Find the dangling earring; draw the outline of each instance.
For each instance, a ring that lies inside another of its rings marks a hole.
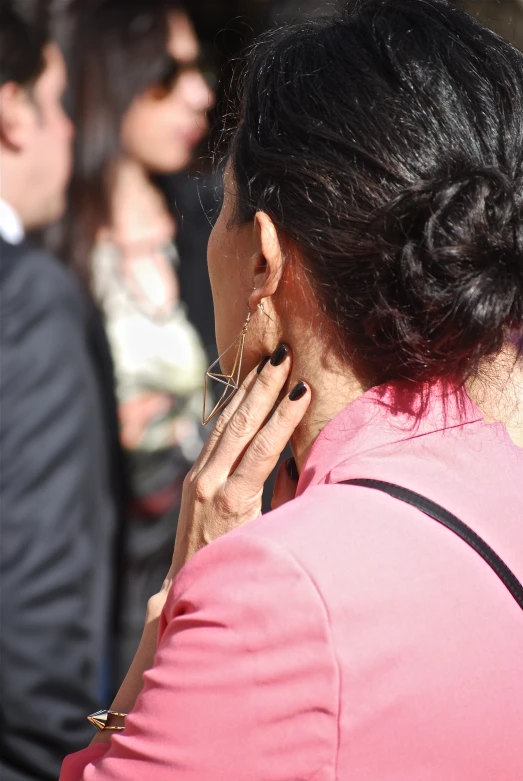
[[[204,383],[204,395],[202,421],[204,426],[217,415],[222,410],[235,394],[238,390],[246,335],[249,326],[251,315],[249,310],[240,335],[234,341],[218,358],[209,368],[206,373]],[[207,398],[207,386],[208,380],[213,380],[225,386],[220,398],[208,416],[206,416]],[[219,365],[221,360],[237,343],[238,347],[231,372],[230,374],[226,374],[216,373],[212,371],[215,366]]]
[[[265,314],[266,317],[268,317],[268,319],[272,321],[272,319],[270,316],[265,310],[263,302],[259,302],[257,306],[261,314]]]

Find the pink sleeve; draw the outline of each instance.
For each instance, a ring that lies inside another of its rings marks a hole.
[[[338,674],[330,637],[328,618],[319,594],[306,573],[287,552],[272,543],[244,534],[233,533],[213,543],[192,559],[174,583],[162,619],[159,644],[154,667],[144,675],[144,688],[122,734],[113,737],[109,750],[101,756],[92,748],[66,758],[60,781],[136,781],[148,778],[158,781],[207,781],[218,779],[280,781],[311,776],[334,765],[337,740]]]

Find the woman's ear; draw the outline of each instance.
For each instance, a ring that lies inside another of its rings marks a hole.
[[[271,218],[264,212],[256,212],[254,220],[254,230],[256,234],[256,243],[259,250],[253,258],[252,278],[253,282],[253,290],[249,299],[249,308],[254,311],[262,299],[275,295],[282,278],[284,262],[283,254],[277,230]]]
[[[0,87],[0,142],[8,149],[14,152],[20,152],[24,147],[28,132],[28,123],[30,112],[30,108],[25,90],[13,82],[8,82]]]

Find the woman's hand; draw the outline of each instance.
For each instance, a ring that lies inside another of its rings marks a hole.
[[[295,429],[302,419],[310,403],[310,388],[301,382],[277,404],[278,400],[290,374],[292,361],[289,349],[282,345],[273,356],[249,375],[219,419],[215,428],[184,483],[180,516],[172,566],[163,588],[168,590],[173,579],[184,564],[201,548],[223,534],[260,516],[263,487]],[[297,483],[291,469],[283,468],[278,474],[276,495],[273,507],[293,497]]]
[[[288,348],[281,346],[273,356],[249,375],[222,415],[198,459],[185,480],[172,565],[160,592],[149,600],[143,636],[133,663],[111,707],[115,712],[130,712],[143,685],[143,673],[153,665],[159,619],[172,581],[183,565],[201,548],[223,534],[260,516],[263,487],[295,429],[303,417],[310,403],[310,389],[301,382],[277,404],[291,371],[291,357]],[[273,509],[295,496],[298,475],[292,458],[283,464],[278,473],[273,500]],[[93,743],[110,741],[111,733],[103,730],[94,739]]]

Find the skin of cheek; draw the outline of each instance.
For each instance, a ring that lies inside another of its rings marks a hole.
[[[72,167],[72,153],[73,127],[62,106],[61,102],[66,86],[66,72],[63,57],[55,45],[51,43],[46,50],[47,68],[35,88],[35,98],[39,109],[33,108],[34,120],[34,128],[32,133],[34,161],[32,168],[35,173],[35,190],[46,188],[42,195],[45,199],[46,207],[45,221],[50,222],[59,218],[66,207],[66,190]]]
[[[157,173],[167,173],[181,169],[190,158],[190,147],[175,138],[170,109],[163,104],[147,97],[139,98],[129,110],[124,120],[122,131],[122,143],[127,154],[147,170]]]

